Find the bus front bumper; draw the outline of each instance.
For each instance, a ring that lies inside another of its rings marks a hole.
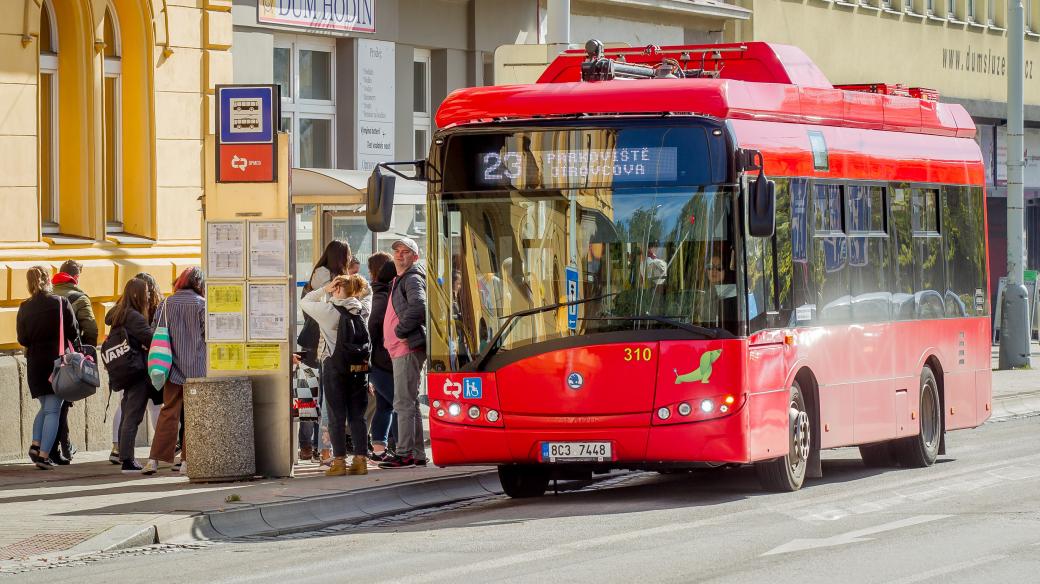
[[[638,427],[585,427],[571,423],[564,428],[557,424],[548,424],[539,428],[510,428],[508,413],[503,416],[507,428],[491,428],[449,423],[434,419],[429,420],[434,463],[441,466],[485,464],[541,463],[543,442],[611,442],[612,461],[603,461],[603,466],[637,468],[642,464],[650,466],[659,464],[708,462],[713,463],[749,463],[746,407],[728,416],[710,420],[662,425],[642,425]],[[642,420],[648,421],[651,416],[648,412]]]

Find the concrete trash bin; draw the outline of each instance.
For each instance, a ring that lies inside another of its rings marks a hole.
[[[248,377],[226,377],[222,378],[194,378],[186,380],[184,387],[184,417],[188,464],[187,473],[191,482],[218,482],[248,479],[255,475],[255,455],[252,383]]]

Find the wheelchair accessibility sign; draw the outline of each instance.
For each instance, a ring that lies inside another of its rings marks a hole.
[[[482,379],[478,377],[476,378],[463,378],[463,397],[466,399],[482,399]]]

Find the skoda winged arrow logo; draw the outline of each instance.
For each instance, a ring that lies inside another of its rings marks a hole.
[[[578,390],[583,386],[584,382],[583,376],[577,372],[572,372],[567,375],[566,381],[569,388],[573,390]]]

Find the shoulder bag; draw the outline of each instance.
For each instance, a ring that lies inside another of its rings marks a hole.
[[[50,380],[54,394],[62,400],[72,402],[81,400],[95,394],[97,389],[100,385],[100,377],[97,365],[92,359],[76,351],[70,342],[66,342],[64,335],[64,305],[63,300],[59,298],[59,355],[55,362]]]
[[[169,376],[172,365],[172,352],[166,311],[168,300],[162,302],[156,321],[157,325],[149,350],[147,366],[149,377],[153,386],[159,391],[163,388]]]

